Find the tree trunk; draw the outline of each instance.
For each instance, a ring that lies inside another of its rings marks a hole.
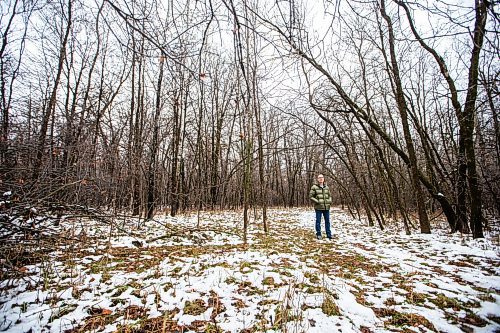
[[[156,104],[156,108],[153,123],[153,134],[150,154],[150,158],[148,170],[148,180],[147,203],[147,219],[152,219],[154,215],[155,205],[155,184],[156,162],[156,158],[158,153],[159,141],[159,122],[161,107],[161,89],[163,77],[163,73],[164,63],[165,58],[163,54],[160,57],[160,65],[157,86]]]
[[[480,52],[482,48],[485,32],[488,10],[491,5],[490,1],[482,0],[475,0],[475,23],[473,35],[473,45],[471,55],[468,77],[468,85],[465,105],[463,111],[458,98],[458,93],[454,82],[450,75],[443,58],[433,49],[427,45],[417,32],[410,14],[408,6],[402,1],[397,1],[398,4],[403,7],[406,13],[412,32],[424,49],[432,55],[439,66],[442,74],[446,80],[451,94],[451,99],[459,124],[459,142],[463,143],[463,148],[459,147],[459,167],[464,168],[460,163],[466,163],[467,173],[467,180],[471,203],[470,225],[474,238],[483,238],[482,225],[483,216],[482,209],[481,190],[479,186],[478,177],[476,167],[474,141],[473,135],[474,127],[474,119],[476,114],[475,105],[477,97],[478,71]],[[460,186],[463,186],[464,180],[460,180]],[[458,175],[463,177],[463,170]],[[464,157],[460,156],[464,152]]]
[[[474,139],[474,127],[476,111],[475,106],[477,97],[478,75],[478,69],[481,49],[483,44],[488,11],[488,7],[491,5],[489,1],[483,0],[476,0],[474,37],[473,38],[474,45],[471,56],[468,80],[468,86],[466,100],[464,107],[462,122],[465,129],[464,130],[465,137],[464,142],[467,165],[469,192],[470,191],[471,208],[470,227],[474,238],[484,238],[482,225],[483,221],[482,202],[482,196],[476,167],[476,163]]]
[[[407,149],[409,158],[409,166],[410,176],[413,188],[415,191],[415,197],[417,205],[421,233],[431,233],[430,225],[425,206],[424,196],[419,182],[417,160],[415,149],[411,135],[408,119],[408,107],[405,98],[400,76],[396,55],[395,46],[395,38],[391,19],[387,14],[385,10],[385,0],[381,0],[381,13],[387,24],[389,35],[389,44],[390,50],[391,66],[394,82],[396,86],[395,92],[397,105],[400,115]]]
[[[170,214],[173,218],[176,216],[179,208],[179,177],[178,173],[179,161],[179,154],[181,135],[180,113],[182,93],[178,92],[174,95],[173,118],[173,122],[174,126],[173,131],[173,146],[172,159],[171,182],[171,210]]]
[[[66,58],[66,49],[72,24],[72,0],[68,0],[68,9],[67,24],[60,48],[59,53],[57,71],[49,101],[48,106],[44,109],[42,119],[39,135],[35,163],[33,169],[32,180],[35,181],[38,179],[43,158],[47,131],[49,122],[55,109],[57,98],[57,92],[61,77],[64,62]]]

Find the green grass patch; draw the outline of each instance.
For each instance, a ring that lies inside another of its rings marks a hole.
[[[439,309],[451,308],[456,311],[458,311],[463,308],[462,307],[459,301],[453,298],[445,296],[445,295],[440,293],[434,298],[430,299],[430,303],[431,302],[436,305]]]
[[[308,278],[311,283],[316,284],[320,282],[320,281],[319,277],[315,274],[310,272],[305,272],[304,275],[307,279]]]
[[[276,285],[275,284],[274,278],[270,276],[266,277],[265,277],[262,282],[263,285],[272,286]]]
[[[339,309],[332,296],[328,294],[324,296],[324,298],[323,302],[321,306],[322,312],[328,316],[340,316],[341,314]]]
[[[183,309],[184,314],[189,314],[195,316],[199,315],[205,312],[208,308],[204,300],[200,299],[195,299],[197,300],[190,301],[186,301],[184,307],[184,311]]]
[[[116,287],[114,293],[110,296],[112,297],[117,297],[119,296],[129,288],[129,286],[128,285],[124,285]]]

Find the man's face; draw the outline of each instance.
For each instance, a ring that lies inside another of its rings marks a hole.
[[[324,176],[323,175],[319,175],[317,178],[319,183],[322,184],[324,181]]]

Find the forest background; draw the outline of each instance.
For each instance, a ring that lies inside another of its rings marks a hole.
[[[414,227],[429,234],[433,220],[445,216],[451,230],[470,234],[479,239],[499,214],[500,131],[498,123],[498,65],[499,54],[497,1],[325,1],[319,2],[238,0],[160,1],[9,0],[1,4],[0,91],[1,124],[0,161],[1,188],[18,211],[34,206],[75,210],[97,207],[150,219],[160,210],[175,216],[182,211],[243,208],[245,232],[248,226],[250,208],[259,209],[263,227],[267,231],[267,206],[295,207],[309,204],[308,191],[317,173],[324,173],[332,190],[334,204],[344,207],[354,216],[366,215],[370,224],[383,228],[393,220],[402,221],[407,234]]]

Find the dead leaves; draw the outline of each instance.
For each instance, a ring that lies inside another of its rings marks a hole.
[[[195,316],[199,315],[205,312],[208,308],[204,300],[202,299],[196,299],[192,301],[186,301],[184,305],[184,311],[183,309],[184,314],[187,314]]]
[[[323,304],[322,302],[321,308],[322,312],[328,316],[338,316],[341,314],[339,308],[335,302],[333,297],[327,294],[324,297]]]
[[[210,296],[208,300],[208,307],[212,307],[213,308],[211,316],[211,320],[214,320],[216,316],[217,316],[225,311],[226,311],[226,307],[225,307],[217,293],[212,290],[210,292]]]
[[[61,251],[65,267],[72,271],[79,269],[84,273],[94,273],[96,277],[82,279],[73,289],[72,297],[76,300],[95,296],[96,300],[112,299],[104,308],[92,308],[88,310],[88,316],[74,332],[100,331],[113,325],[120,332],[134,333],[143,332],[221,332],[219,322],[230,322],[237,316],[248,315],[249,323],[241,332],[262,332],[273,328],[279,329],[293,321],[311,327],[322,327],[325,316],[339,316],[345,309],[344,305],[324,292],[339,280],[339,285],[346,286],[359,304],[368,307],[385,302],[388,307],[398,309],[374,309],[389,330],[403,331],[433,329],[432,323],[409,310],[431,308],[451,324],[468,329],[475,326],[479,327],[498,320],[498,317],[480,317],[469,309],[482,304],[459,302],[463,298],[448,292],[449,299],[441,294],[444,283],[463,283],[458,272],[475,269],[484,273],[495,269],[494,264],[473,257],[448,256],[446,251],[422,251],[430,242],[416,239],[414,245],[405,241],[393,242],[385,235],[369,236],[360,229],[351,232],[351,238],[319,243],[313,239],[313,224],[309,229],[292,223],[296,210],[285,217],[272,220],[274,226],[268,234],[260,232],[251,233],[249,247],[240,245],[206,245],[205,240],[196,245],[176,245],[151,246],[171,243],[150,243],[145,246],[145,238],[133,247],[103,247],[70,253]],[[499,290],[484,290],[469,282],[470,287],[478,289],[481,296],[469,297],[477,302],[494,302]],[[290,294],[304,298],[292,304],[276,298],[275,291],[286,285],[292,286]],[[25,260],[16,263],[18,275],[35,272],[31,267],[37,261]],[[220,276],[214,285],[219,294],[203,283],[205,278],[214,273]],[[179,323],[182,315],[199,316],[188,325]],[[410,259],[391,258],[389,253],[404,251]],[[139,276],[122,280],[113,279],[113,275],[135,275]],[[148,318],[150,314],[172,307],[157,318]],[[371,333],[374,328],[362,326],[358,329],[364,333]],[[388,253],[379,250],[387,244],[391,245]],[[395,293],[389,298],[383,293],[389,290]],[[129,299],[136,301],[142,305],[130,305]],[[403,266],[416,268],[408,273]],[[155,303],[155,311],[151,311],[150,303]],[[188,302],[184,297],[184,293],[190,294]],[[319,317],[309,315],[319,311]],[[64,321],[66,312],[60,312]]]
[[[148,312],[146,308],[139,306],[135,305],[131,305],[124,309],[124,318],[126,319],[135,320],[142,317],[146,316]]]
[[[390,326],[394,326],[398,327],[407,326],[414,327],[423,326],[434,332],[437,331],[433,324],[423,316],[413,313],[399,312],[393,309],[387,308],[373,308],[373,310],[378,317],[385,319],[383,324],[387,327]]]
[[[116,313],[109,309],[97,307],[91,307],[86,311],[91,317],[86,318],[84,322],[78,326],[70,330],[68,330],[64,333],[76,333],[92,331],[98,331],[104,329],[105,326],[114,322],[116,318],[118,318],[120,314]]]
[[[90,307],[87,312],[92,316],[98,316],[102,315],[104,316],[106,315],[110,315],[113,311],[108,309],[97,307]]]
[[[233,301],[231,305],[238,309],[241,309],[247,307],[247,306],[244,302],[244,301],[239,298],[233,298],[234,302]]]
[[[269,277],[265,277],[262,282],[263,285],[271,286],[275,286],[276,284],[274,278],[271,276],[267,276]]]

